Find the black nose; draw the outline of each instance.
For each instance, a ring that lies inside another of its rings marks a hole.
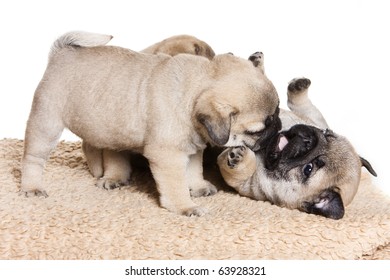
[[[309,152],[315,148],[318,142],[318,138],[316,134],[316,128],[306,125],[294,125],[290,130],[285,133],[286,138],[287,137],[290,144],[289,147],[292,147],[288,151],[288,158],[295,158],[299,157],[304,156]]]
[[[253,151],[257,151],[263,147],[267,146],[271,139],[278,133],[282,126],[281,121],[279,117],[279,108],[277,108],[277,110],[274,115],[268,116],[265,121],[265,127],[263,130],[261,135],[257,141],[252,149]]]

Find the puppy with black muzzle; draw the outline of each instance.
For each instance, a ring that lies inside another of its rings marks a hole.
[[[311,83],[309,79],[301,78],[290,81],[288,88],[288,106],[291,111],[280,110],[280,118],[282,122],[282,131],[273,137],[270,141],[260,143],[260,150],[255,152],[244,146],[229,148],[222,152],[218,158],[218,164],[224,180],[240,194],[257,200],[268,201],[276,205],[324,216],[333,219],[339,219],[343,217],[347,205],[351,203],[357,191],[361,175],[361,166],[366,167],[371,174],[377,176],[369,162],[359,156],[351,144],[346,138],[331,131],[321,113],[312,103],[308,96],[308,89]]]
[[[22,160],[22,174],[21,191],[28,196],[48,196],[42,187],[43,168],[49,154],[56,144],[65,126],[95,148],[116,151],[131,150],[142,154],[147,158],[160,195],[160,205],[173,212],[190,216],[202,216],[206,211],[191,200],[190,193],[208,195],[216,191],[216,187],[202,177],[202,155],[207,143],[222,147],[245,145],[253,148],[262,136],[277,133],[272,123],[280,121],[277,115],[279,102],[277,92],[271,82],[253,61],[242,59],[229,54],[215,56],[212,60],[199,56],[180,54],[173,57],[163,54],[151,55],[113,46],[104,46],[113,36],[81,32],[71,32],[62,36],[53,44],[45,74],[36,90],[26,130],[24,154]]]

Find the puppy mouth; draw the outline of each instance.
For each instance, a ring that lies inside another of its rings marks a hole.
[[[296,125],[286,131],[283,131],[279,133],[270,140],[265,148],[262,152],[264,156],[265,165],[266,169],[273,170],[279,165],[280,161],[291,164],[295,164],[310,154],[317,146],[320,140],[318,136],[318,131],[312,127],[303,125]]]
[[[272,170],[276,167],[278,162],[281,157],[282,151],[288,146],[289,142],[288,138],[282,133],[279,133],[273,137],[269,142],[267,146],[263,149],[265,164],[266,169]]]
[[[278,136],[276,148],[276,152],[280,152],[286,147],[289,142],[286,136],[281,133]]]
[[[289,143],[289,141],[287,137],[282,133],[280,133],[276,135],[274,139],[271,140],[269,145],[267,148],[267,152],[270,153],[279,154],[286,148]]]

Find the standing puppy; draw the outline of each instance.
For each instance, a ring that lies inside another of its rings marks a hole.
[[[147,158],[160,195],[161,206],[173,212],[190,216],[199,216],[205,213],[204,209],[192,202],[189,189],[206,194],[215,187],[203,179],[202,171],[202,155],[207,143],[218,146],[231,146],[246,145],[255,149],[263,138],[276,133],[274,123],[279,121],[277,114],[279,101],[275,88],[255,63],[228,54],[216,56],[211,61],[203,57],[183,54],[175,56],[144,54],[113,46],[103,46],[113,37],[105,35],[77,32],[73,32],[64,35],[54,42],[49,58],[48,66],[35,94],[25,136],[25,147],[22,163],[22,178],[21,189],[28,195],[48,195],[42,188],[42,174],[44,165],[50,152],[55,146],[65,126],[95,148],[113,150],[130,150],[141,153]]]
[[[99,179],[97,182],[97,186],[105,189],[113,189],[129,183],[131,171],[130,158],[133,154],[128,151],[116,151],[105,149],[99,149],[83,141],[82,147],[86,158],[89,169],[93,176]],[[174,56],[180,53],[184,53],[203,56],[211,60],[215,55],[213,49],[206,43],[192,36],[186,35],[179,35],[177,36],[170,37],[147,48],[142,51],[144,53],[149,53],[153,54],[164,53],[171,56]],[[200,196],[207,195],[207,193],[197,192],[191,189],[191,195],[195,197]],[[212,194],[217,191],[215,188],[211,188],[208,192]]]

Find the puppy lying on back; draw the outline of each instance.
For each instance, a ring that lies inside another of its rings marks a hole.
[[[218,165],[225,181],[242,195],[258,200],[267,201],[280,206],[320,215],[334,219],[339,219],[343,217],[345,208],[353,199],[359,186],[362,165],[368,169],[371,174],[376,175],[369,162],[360,157],[347,139],[329,130],[326,122],[319,110],[312,104],[308,96],[308,89],[311,83],[309,79],[302,78],[292,80],[288,87],[288,106],[291,111],[281,110],[282,131],[276,135],[265,145],[255,152],[244,146],[229,148],[222,152],[218,158]]]
[[[99,149],[83,141],[82,148],[86,158],[89,169],[93,176],[99,179],[97,182],[97,186],[105,189],[113,189],[129,183],[131,171],[130,157],[135,155],[128,151],[116,151],[105,149]],[[177,55],[181,53],[203,56],[211,60],[215,55],[213,49],[206,43],[192,36],[186,35],[180,35],[176,36],[170,37],[147,48],[140,52],[154,54],[164,53],[171,56]],[[206,194],[202,193],[196,193],[194,189],[191,194],[194,196],[202,196]],[[212,189],[207,191],[210,191],[212,195],[216,190]]]
[[[173,57],[164,54],[152,55],[112,46],[104,46],[113,36],[80,32],[71,32],[62,36],[53,44],[46,70],[42,79],[36,90],[26,130],[24,154],[22,160],[22,176],[21,189],[27,196],[34,195],[48,196],[42,187],[43,168],[50,152],[55,146],[65,126],[93,147],[110,151],[134,151],[142,154],[147,158],[160,195],[161,206],[173,212],[189,216],[205,214],[205,210],[190,199],[190,193],[209,195],[216,188],[202,177],[202,155],[207,143],[221,147],[246,145],[257,151],[261,143],[277,132],[279,99],[274,86],[255,63],[229,54],[215,56],[211,61],[203,57],[185,54],[180,54]]]

